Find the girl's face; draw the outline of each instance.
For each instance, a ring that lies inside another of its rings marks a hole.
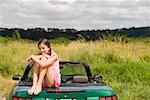
[[[50,49],[51,48],[48,48],[45,44],[41,43],[39,46],[40,53],[43,54],[48,54]]]

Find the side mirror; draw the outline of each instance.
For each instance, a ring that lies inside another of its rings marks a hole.
[[[21,80],[21,76],[19,75],[15,75],[15,77],[14,75],[12,79],[15,80]]]
[[[95,80],[98,84],[101,80],[102,82],[103,76],[98,74],[96,74],[98,75],[94,75],[94,82]]]

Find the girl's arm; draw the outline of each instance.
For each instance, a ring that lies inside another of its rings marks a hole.
[[[54,63],[57,59],[58,58],[57,55],[55,55],[51,57],[49,58],[51,59],[47,59],[44,61],[39,60],[41,59],[37,59],[39,58],[33,55],[31,55],[32,60],[38,64],[42,67],[46,67],[49,66]]]
[[[36,62],[31,58],[32,55],[30,56],[29,56],[27,60],[29,61],[27,62],[34,63]],[[37,59],[39,59],[43,56],[39,55],[35,55],[34,56],[36,56]]]

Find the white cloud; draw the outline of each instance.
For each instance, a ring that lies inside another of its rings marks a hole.
[[[20,27],[24,28],[37,27],[45,27],[43,28],[51,27],[66,28],[87,29],[109,28],[131,27],[136,26],[134,27],[141,26],[146,26],[150,25],[150,14],[149,10],[150,6],[150,1],[148,0],[2,0],[4,1],[0,1],[0,14],[1,12],[0,21],[0,27]]]

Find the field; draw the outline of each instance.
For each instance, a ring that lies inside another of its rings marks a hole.
[[[92,41],[86,42],[83,40],[77,41],[73,41],[66,44],[67,43],[56,43],[58,44],[52,43],[51,45],[53,49],[59,56],[61,60],[78,61],[86,62],[87,63],[91,66],[92,72],[92,73],[97,74],[101,74],[103,77],[105,82],[111,86],[116,92],[118,96],[119,100],[149,100],[150,96],[150,43],[149,41],[145,41],[138,39],[140,40],[132,40],[126,43],[120,42],[114,42],[106,40]],[[37,42],[33,41],[25,40],[19,40],[4,38],[0,37],[0,92],[4,93],[7,95],[13,86],[16,82],[12,81],[11,78],[13,75],[18,74],[22,75],[23,72],[25,67],[28,63],[27,61],[27,57],[32,54],[36,54],[38,50],[37,47]]]

